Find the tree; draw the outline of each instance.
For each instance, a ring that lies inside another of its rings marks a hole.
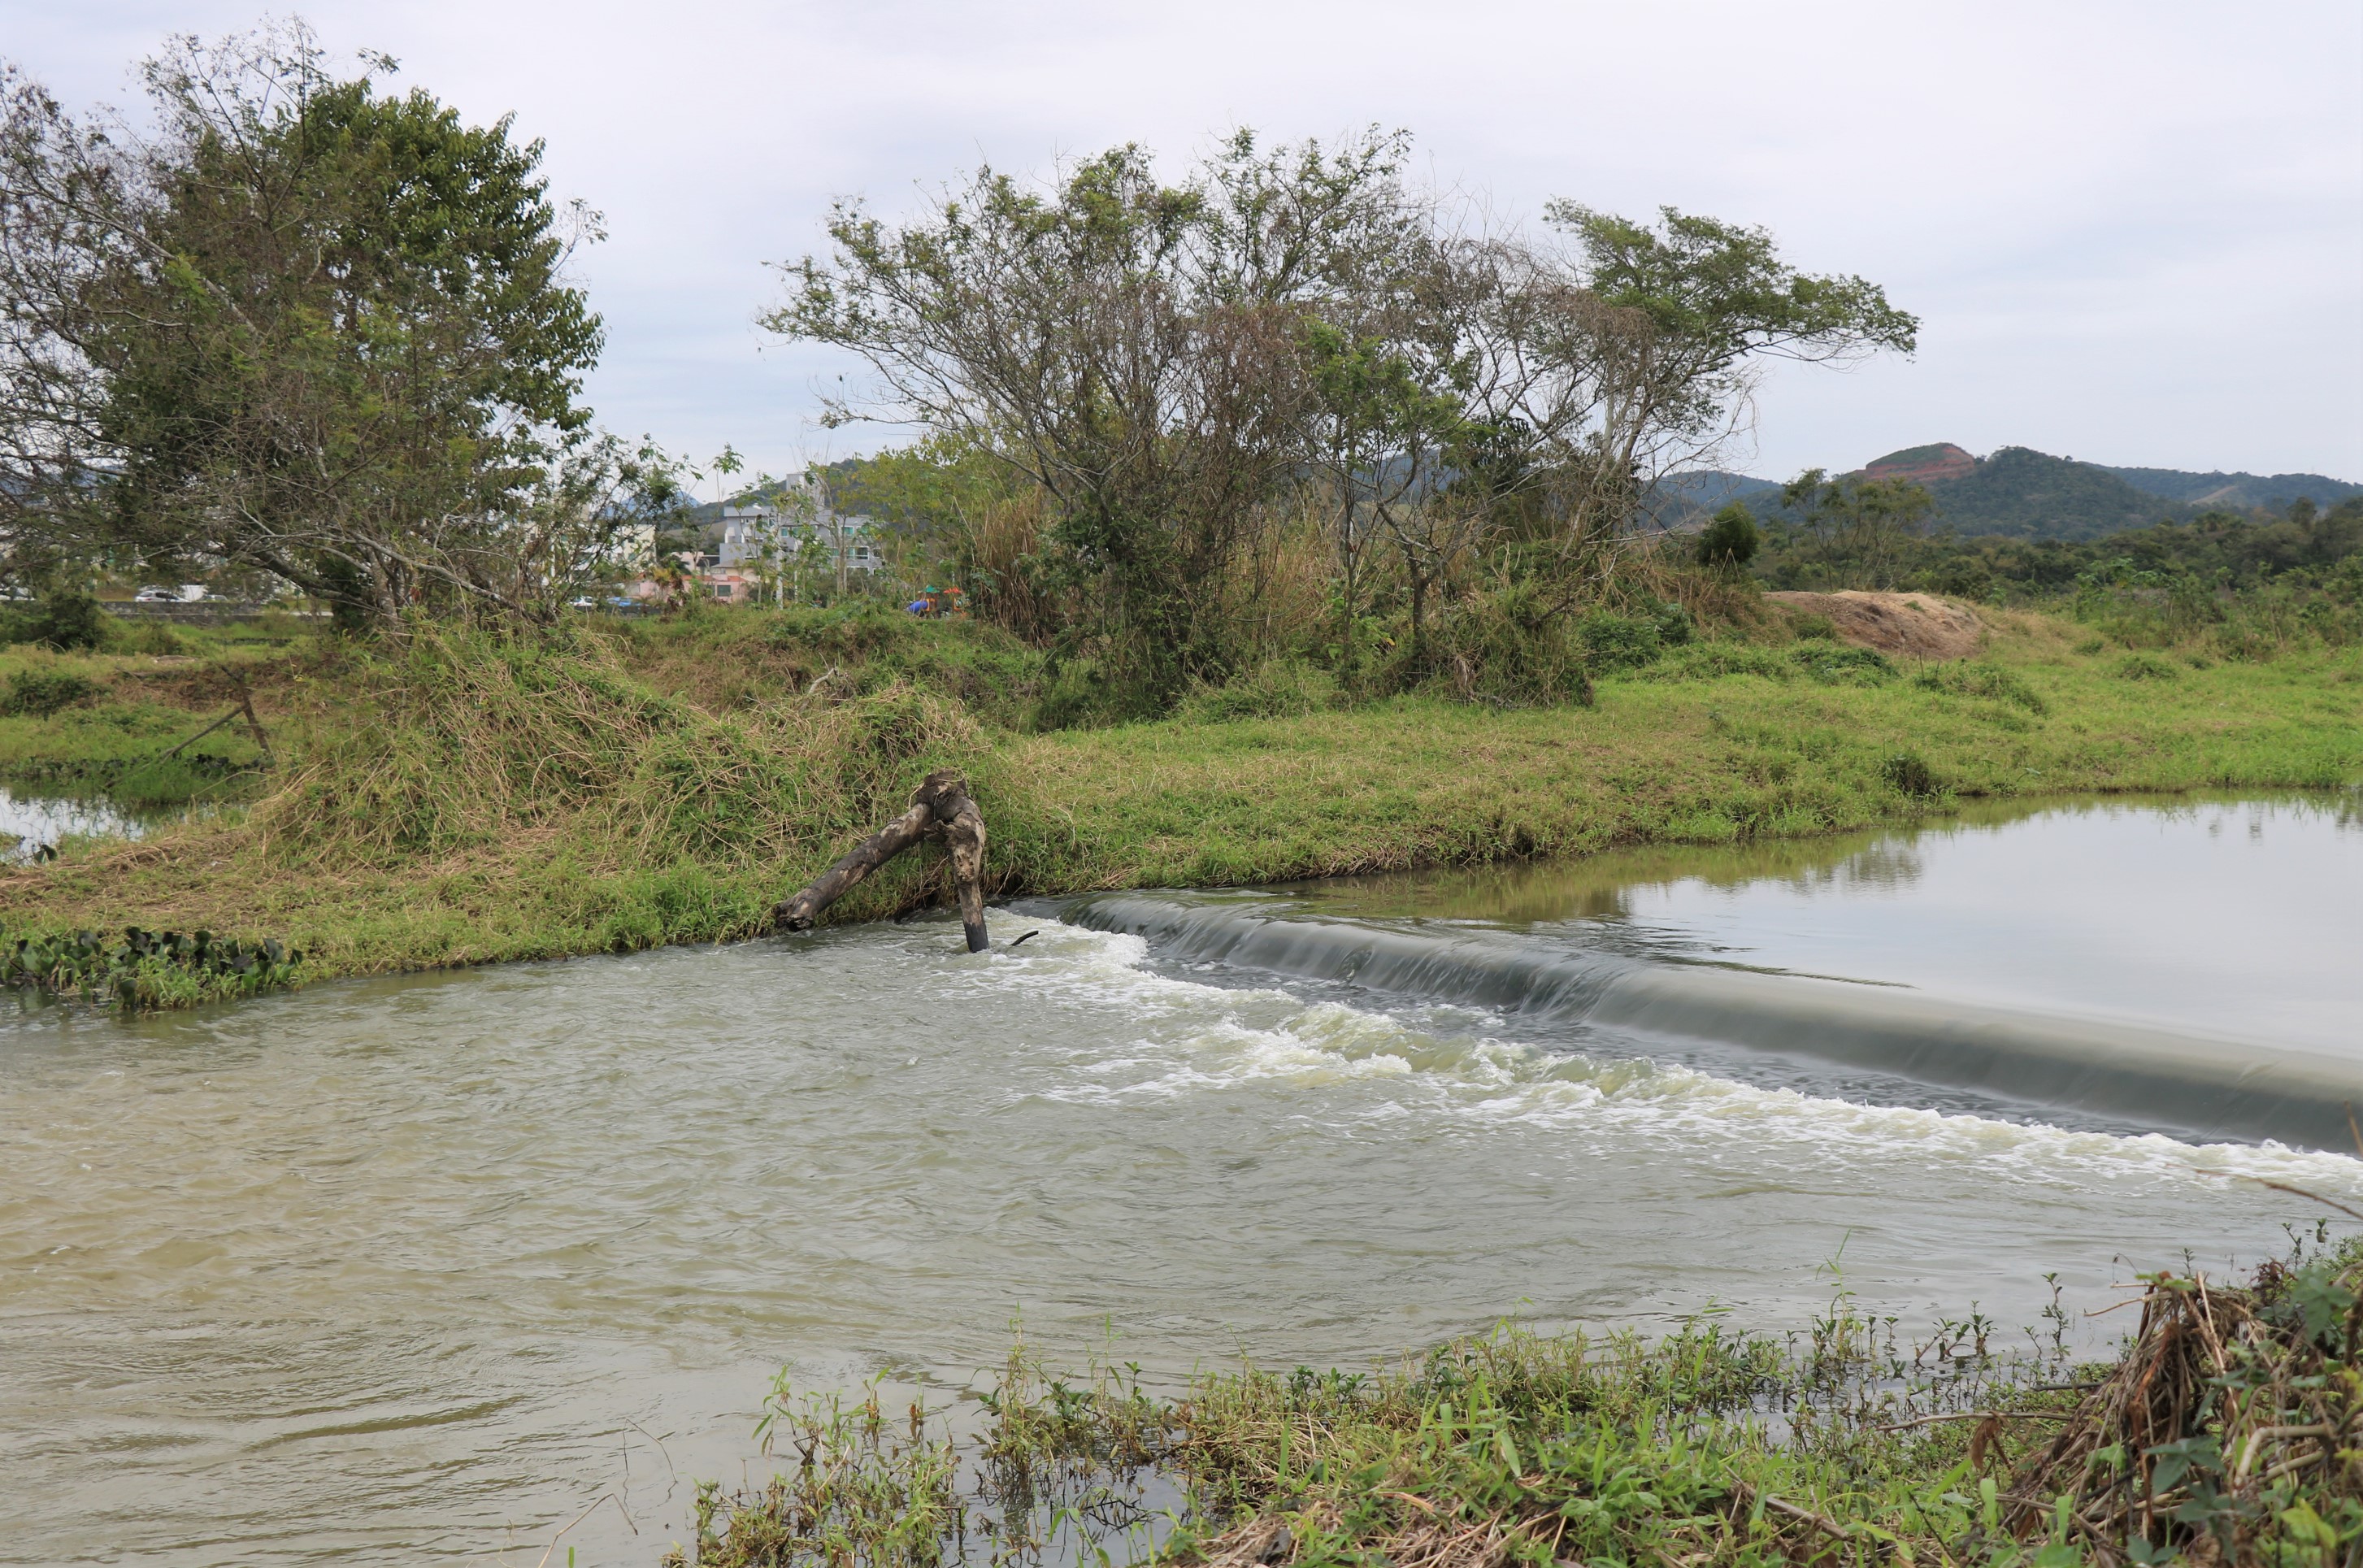
[[[1782,506],[1798,517],[1814,542],[1813,553],[1821,564],[1862,585],[1880,589],[1895,586],[1910,544],[1934,509],[1934,499],[1924,486],[1903,480],[1866,480],[1849,475],[1829,480],[1821,469],[1808,469],[1782,488]]]
[[[1263,155],[1245,132],[1180,184],[1163,183],[1143,149],[1122,146],[1065,171],[1048,190],[1035,190],[986,167],[925,217],[889,226],[856,202],[839,205],[828,225],[835,255],[785,265],[790,297],[763,318],[773,331],[851,350],[876,373],[875,402],[835,406],[832,419],[873,417],[952,435],[1008,464],[1048,497],[1052,539],[1101,612],[1092,627],[1155,701],[1228,669],[1231,630],[1224,616],[1237,550],[1259,514],[1304,460],[1305,385],[1298,328],[1337,284],[1336,261],[1395,205],[1401,139],[1373,134],[1333,154],[1312,143]]]
[[[563,219],[548,201],[539,142],[513,143],[508,120],[473,128],[423,91],[381,96],[373,83],[393,62],[370,57],[358,74],[338,78],[308,30],[295,24],[210,48],[183,38],[142,72],[158,126],[152,134],[74,117],[11,69],[0,114],[0,302],[10,326],[0,361],[8,393],[0,408],[0,512],[12,537],[50,537],[162,563],[201,557],[265,571],[337,606],[345,618],[393,623],[410,604],[491,605],[546,616],[609,542],[618,489],[633,483],[631,454],[590,431],[580,383],[602,347],[602,325],[563,273],[575,244],[596,234],[596,217],[578,207]]]
[[[1745,567],[1757,554],[1761,540],[1752,512],[1741,502],[1734,501],[1716,513],[1698,538],[1695,557],[1702,565],[1735,571]]]
[[[1568,496],[1558,534],[1564,554],[1582,556],[1627,529],[1657,477],[1710,456],[1744,411],[1764,358],[1835,363],[1886,350],[1910,353],[1916,345],[1917,318],[1891,306],[1880,288],[1858,276],[1803,274],[1781,260],[1769,232],[1663,207],[1655,228],[1559,200],[1548,206],[1547,217],[1575,247],[1559,264],[1588,300],[1597,325],[1543,344],[1545,359],[1574,358],[1580,374],[1597,383],[1592,415],[1553,443],[1548,461],[1565,470]]]

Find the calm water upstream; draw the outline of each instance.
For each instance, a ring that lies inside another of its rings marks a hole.
[[[2042,807],[1854,840],[1244,894],[1109,897],[994,913],[996,935],[1037,938],[973,958],[939,921],[625,957],[326,986],[227,1008],[126,1022],[43,1005],[0,1012],[0,1562],[535,1562],[567,1520],[613,1496],[565,1536],[582,1563],[647,1562],[684,1533],[689,1475],[742,1475],[756,1403],[782,1363],[804,1385],[964,1382],[1004,1351],[1013,1318],[1055,1353],[1120,1334],[1120,1353],[1168,1376],[1204,1358],[1358,1363],[1507,1315],[1659,1325],[1714,1300],[1748,1324],[1792,1325],[1826,1301],[1833,1253],[1865,1302],[1919,1318],[1968,1307],[2030,1322],[2053,1269],[2086,1306],[2137,1267],[2258,1258],[2320,1211],[2258,1176],[2363,1204],[2363,1162],[2205,1129],[2221,1062],[2264,1084],[2237,1115],[2291,1118],[2363,1072],[2363,814],[2347,798]]]
[[[62,840],[73,838],[141,838],[152,826],[185,817],[186,808],[145,812],[128,809],[103,797],[56,797],[17,795],[0,786],[0,863],[30,859],[41,847],[56,848]]]

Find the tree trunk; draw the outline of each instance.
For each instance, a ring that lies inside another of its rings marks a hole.
[[[958,772],[942,771],[930,774],[915,792],[908,810],[837,861],[812,884],[773,908],[773,922],[788,930],[809,930],[820,914],[882,865],[925,839],[942,838],[949,852],[968,948],[973,953],[989,946],[984,917],[982,882],[985,831],[982,816]]]

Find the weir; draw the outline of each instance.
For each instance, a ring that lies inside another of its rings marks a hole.
[[[2274,1140],[2295,1147],[2353,1152],[2360,1145],[2354,1107],[2363,1105],[2363,1060],[2118,1022],[1936,998],[1903,989],[1572,950],[1501,932],[1377,924],[1313,916],[1284,897],[1247,894],[1134,894],[1092,895],[1063,906],[1061,918],[1091,929],[1141,936],[1162,956],[1348,985],[1404,998],[1613,1027],[1627,1033],[1717,1042],[1754,1051],[1860,1068],[2014,1102],[2034,1112],[2062,1106],[2202,1139]]]

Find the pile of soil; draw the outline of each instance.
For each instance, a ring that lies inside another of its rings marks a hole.
[[[1974,656],[1984,639],[1984,627],[1969,608],[1925,594],[1848,590],[1833,593],[1780,592],[1766,594],[1765,598],[1801,613],[1826,616],[1843,641],[1888,654],[1927,660],[1952,660]]]

